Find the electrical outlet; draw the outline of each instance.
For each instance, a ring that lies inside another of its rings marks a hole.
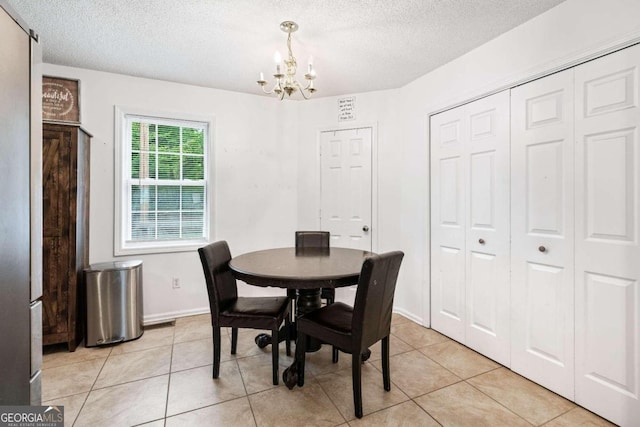
[[[172,280],[172,285],[173,289],[177,289],[181,287],[180,280],[179,278],[175,277],[173,277]]]

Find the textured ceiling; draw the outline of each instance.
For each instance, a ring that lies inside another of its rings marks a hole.
[[[241,92],[260,94],[260,88],[255,82],[261,70],[268,76],[274,72],[273,54],[277,49],[284,57],[286,53],[286,34],[279,29],[280,22],[292,19],[301,27],[293,36],[293,52],[298,60],[300,72],[305,70],[308,57],[312,54],[317,75],[317,96],[339,95],[400,87],[484,43],[559,4],[564,0],[287,0],[279,1],[241,0],[6,0],[10,5],[41,37],[45,62]]]

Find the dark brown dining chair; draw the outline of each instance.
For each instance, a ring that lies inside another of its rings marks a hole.
[[[326,231],[296,231],[295,236],[295,248],[330,248],[330,232]],[[320,298],[326,301],[326,306],[335,303],[335,288],[322,288]],[[333,363],[338,363],[338,350],[333,348],[332,359]],[[295,302],[295,290],[289,290],[288,295],[290,299]]]
[[[279,327],[285,321],[287,354],[290,353],[289,335],[289,302],[287,297],[238,297],[236,280],[229,267],[229,262],[231,258],[230,250],[226,241],[219,241],[198,249],[205,276],[210,306],[213,334],[213,378],[218,378],[220,369],[221,327],[232,327],[231,355],[236,353],[238,334],[238,328],[263,329],[271,330],[272,338],[272,358],[273,384],[278,385]]]
[[[295,231],[295,248],[328,248],[330,245],[330,233],[326,231]]]
[[[329,248],[330,244],[330,233],[326,231],[296,231],[295,236],[295,248]],[[327,301],[327,305],[332,304],[335,300],[335,289],[331,288],[321,288],[321,299],[325,299]]]
[[[304,386],[305,351],[307,336],[312,336],[341,350],[352,355],[352,375],[354,404],[356,417],[361,418],[363,414],[361,382],[361,358],[366,349],[381,340],[383,381],[385,390],[390,392],[389,351],[390,330],[394,295],[398,274],[404,253],[398,251],[369,257],[363,262],[358,285],[354,307],[338,302],[308,313],[297,319],[297,334],[296,353],[298,386]]]

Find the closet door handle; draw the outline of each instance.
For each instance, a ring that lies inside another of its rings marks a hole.
[[[542,253],[546,252],[546,247],[544,246],[539,246],[538,250],[541,252],[544,252]]]
[[[484,245],[485,244],[485,240],[481,238],[478,240],[479,243]]]

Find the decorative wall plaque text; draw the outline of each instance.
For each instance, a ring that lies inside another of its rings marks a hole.
[[[340,122],[344,121],[355,120],[355,96],[350,97],[338,98],[338,121]]]
[[[80,123],[79,88],[79,80],[60,78],[47,76],[43,76],[42,91],[42,100],[43,120],[62,122]]]

